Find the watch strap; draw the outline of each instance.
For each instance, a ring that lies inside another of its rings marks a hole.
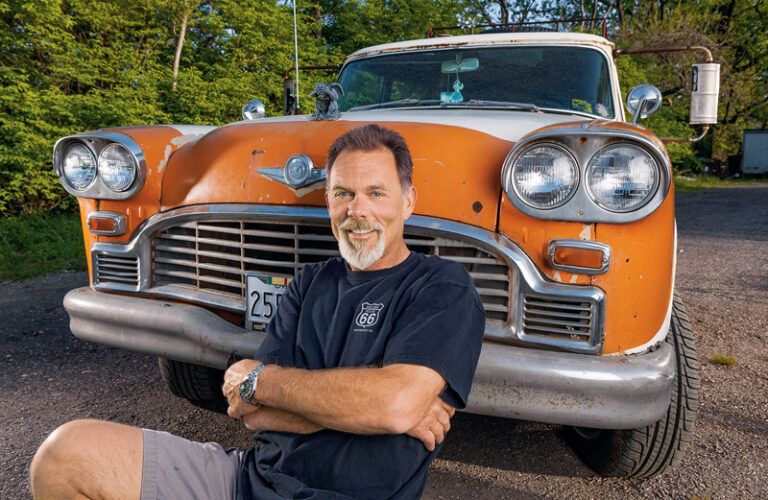
[[[250,380],[252,389],[251,388],[250,393],[246,398],[242,398],[246,403],[259,407],[262,406],[253,402],[256,394],[258,382],[258,377],[261,372],[267,366],[263,364],[259,364],[250,371],[246,378],[248,380]]]

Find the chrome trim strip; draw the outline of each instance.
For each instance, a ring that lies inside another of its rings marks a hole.
[[[90,233],[99,235],[114,236],[125,234],[127,227],[127,221],[125,215],[120,213],[104,211],[95,211],[97,212],[92,212],[87,216],[86,225]],[[116,228],[112,231],[96,230],[90,229],[90,222],[92,218],[109,218],[113,220]]]
[[[595,354],[602,351],[605,323],[605,293],[597,287],[558,283],[547,280],[527,255],[506,236],[474,226],[444,219],[415,215],[406,220],[406,228],[409,232],[435,237],[453,236],[470,242],[485,251],[505,261],[510,270],[509,305],[509,322],[489,321],[486,325],[485,337],[505,342],[514,342],[568,351]],[[152,269],[151,238],[153,234],[186,221],[201,221],[231,218],[235,220],[252,219],[262,222],[279,222],[328,224],[329,218],[326,207],[308,207],[298,206],[213,204],[184,207],[153,215],[140,228],[128,244],[95,243],[92,248],[92,255],[101,252],[114,255],[132,255],[138,259],[139,277],[139,288],[124,287],[111,283],[105,285],[94,283],[96,289],[139,291],[190,300],[193,296],[195,301],[209,306],[241,312],[245,309],[245,301],[237,301],[208,293],[197,292],[193,295],[182,286],[168,285],[154,289],[151,281]],[[594,324],[591,337],[586,341],[580,338],[532,336],[523,332],[523,309],[525,296],[553,300],[559,297],[565,300],[589,302],[592,306]]]
[[[529,349],[484,341],[466,411],[487,415],[596,428],[618,429],[642,427],[659,420],[668,409],[675,364],[672,347],[665,343],[653,352],[629,356],[596,356]],[[251,358],[264,338],[264,333],[245,330],[228,322],[202,307],[131,296],[104,293],[84,287],[69,292],[64,299],[64,306],[70,317],[70,328],[77,338],[143,353],[162,356],[185,362],[224,369],[231,354]]]
[[[606,273],[609,269],[610,264],[611,248],[609,245],[597,242],[575,239],[556,239],[551,241],[548,245],[547,256],[549,264],[555,269],[577,274],[590,275],[597,275]],[[564,265],[555,263],[554,256],[556,249],[561,247],[592,250],[596,250],[602,252],[601,268],[597,269]]]
[[[60,182],[67,192],[77,197],[86,198],[120,200],[129,198],[142,188],[146,179],[147,172],[146,163],[143,151],[137,142],[129,136],[121,133],[115,132],[94,131],[63,137],[56,142],[53,149],[53,165]],[[63,156],[68,146],[73,143],[80,143],[89,148],[97,160],[103,148],[112,143],[117,143],[125,147],[131,154],[137,166],[137,174],[133,184],[129,189],[121,192],[113,191],[104,184],[98,172],[94,180],[89,187],[83,190],[77,190],[71,187],[64,177],[62,165]]]
[[[501,174],[501,183],[507,199],[519,210],[530,216],[547,220],[574,221],[585,223],[600,222],[616,223],[620,224],[634,222],[647,216],[660,206],[668,194],[671,183],[671,168],[666,152],[646,137],[636,132],[621,129],[607,128],[591,128],[588,122],[580,125],[537,132],[518,142],[511,150],[505,159]],[[596,203],[589,194],[586,184],[586,170],[593,155],[605,147],[622,143],[628,143],[642,148],[649,153],[656,162],[659,169],[659,178],[655,193],[648,202],[636,210],[618,213],[603,208]],[[517,196],[513,187],[512,176],[512,168],[517,158],[527,149],[536,143],[555,143],[565,148],[576,158],[580,172],[580,180],[579,185],[569,202],[559,207],[548,209],[537,209],[529,205]]]

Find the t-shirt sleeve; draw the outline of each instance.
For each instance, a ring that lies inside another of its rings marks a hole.
[[[295,351],[297,330],[301,306],[302,284],[307,281],[311,281],[308,266],[305,266],[289,284],[286,292],[281,299],[275,315],[267,326],[266,337],[256,352],[255,358],[265,364],[276,364],[282,366],[295,366]]]
[[[466,405],[481,349],[485,323],[485,314],[476,291],[467,275],[465,281],[437,281],[426,285],[406,308],[398,319],[384,354],[383,365],[401,363],[427,366],[441,374],[448,386],[441,396],[444,401],[460,409]]]

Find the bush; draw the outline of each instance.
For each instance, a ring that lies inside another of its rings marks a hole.
[[[87,269],[79,215],[71,213],[58,213],[56,214],[29,214],[0,219],[0,280],[11,280],[27,278],[64,269],[75,270]]]

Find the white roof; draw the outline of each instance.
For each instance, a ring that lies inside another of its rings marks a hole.
[[[582,33],[558,32],[528,32],[524,33],[498,33],[441,37],[413,40],[383,44],[361,49],[348,56],[347,61],[374,55],[415,50],[450,48],[472,46],[483,46],[530,45],[560,45],[567,44],[595,46],[610,54],[614,47],[613,43],[600,36]]]

